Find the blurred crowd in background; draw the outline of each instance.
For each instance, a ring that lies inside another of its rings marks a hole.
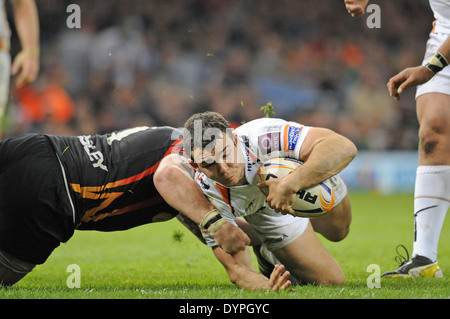
[[[141,125],[166,125],[181,127],[191,113],[208,110],[218,111],[237,125],[265,115],[260,108],[271,101],[275,114],[271,117],[280,117],[307,125],[328,127],[348,137],[362,150],[417,149],[417,123],[414,97],[415,89],[408,90],[399,102],[389,96],[386,86],[388,79],[403,69],[421,63],[433,19],[428,1],[389,0],[370,1],[379,5],[381,12],[381,28],[369,28],[366,23],[368,16],[353,18],[347,13],[343,0],[113,0],[38,0],[38,6],[41,30],[41,71],[38,79],[33,85],[17,90],[11,87],[11,102],[9,106],[7,136],[31,132],[74,135],[103,133]],[[66,22],[72,12],[65,12],[71,2],[80,6],[81,28],[69,28]],[[12,54],[16,53],[19,48],[13,27]]]

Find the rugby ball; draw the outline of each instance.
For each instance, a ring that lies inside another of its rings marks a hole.
[[[292,207],[298,217],[315,217],[323,215],[330,211],[333,207],[335,202],[335,195],[330,180],[328,179],[314,186],[297,192],[295,201],[293,202]],[[255,182],[258,183],[265,181],[271,178],[283,178],[292,172],[303,163],[295,159],[287,158],[275,158],[264,162],[260,167],[255,178]],[[268,195],[268,188],[261,189],[266,196]]]

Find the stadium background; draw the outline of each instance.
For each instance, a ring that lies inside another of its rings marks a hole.
[[[86,0],[82,1],[38,0],[41,35],[41,71],[36,83],[19,91],[12,87],[6,137],[29,132],[43,132],[57,134],[89,134],[102,133],[138,125],[162,125],[181,126],[191,113],[208,110],[218,111],[231,121],[239,123],[263,116],[260,107],[272,101],[276,116],[308,125],[328,127],[350,138],[359,147],[360,155],[342,175],[352,189],[378,189],[384,191],[411,191],[414,183],[418,125],[415,112],[414,89],[407,91],[398,103],[391,99],[386,88],[387,80],[403,68],[420,64],[433,20],[428,1],[388,0],[370,1],[381,7],[381,28],[370,29],[366,23],[367,16],[355,19],[346,12],[343,0],[304,1],[218,0]],[[66,23],[71,13],[65,11],[72,2],[81,7],[81,28],[70,29]],[[19,49],[17,37],[13,29],[12,55]]]

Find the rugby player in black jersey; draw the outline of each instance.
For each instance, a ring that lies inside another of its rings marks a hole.
[[[280,289],[287,286],[286,277],[278,266],[270,279],[241,267],[237,261],[248,250],[249,238],[241,229],[224,220],[215,212],[215,208],[205,197],[193,179],[183,149],[181,131],[170,127],[139,127],[103,135],[77,136],[63,136],[31,134],[0,141],[0,285],[9,286],[17,282],[33,269],[34,265],[44,263],[54,249],[71,238],[75,230],[119,231],[149,223],[168,220],[182,213],[180,220],[194,232],[198,232],[198,224],[211,231],[223,251],[231,253],[234,257],[226,268],[232,281],[242,288],[265,288]],[[249,283],[240,284],[239,276],[255,279]]]

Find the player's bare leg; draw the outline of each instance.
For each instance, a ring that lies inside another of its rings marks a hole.
[[[314,230],[322,235],[327,239],[331,241],[336,242],[343,240],[349,233],[352,216],[351,203],[349,194],[347,194],[341,202],[329,212],[323,216],[312,218],[310,220]]]
[[[274,251],[274,254],[281,263],[290,271],[291,275],[302,282],[303,285],[308,283],[327,286],[345,284],[345,276],[340,266],[331,254],[324,247],[314,232],[310,223],[302,235],[293,242],[285,247]]]
[[[424,165],[450,165],[450,95],[435,93],[428,93],[418,97],[417,102],[417,115],[420,126],[419,131],[419,166]]]
[[[437,263],[437,251],[440,234],[445,217],[450,204],[450,95],[435,93],[429,93],[417,97],[417,114],[420,126],[419,133],[419,164],[416,175],[414,209],[415,232],[412,259],[399,267],[397,270],[387,272],[382,276],[399,277],[413,277],[417,276],[436,277],[442,277],[442,272]]]

